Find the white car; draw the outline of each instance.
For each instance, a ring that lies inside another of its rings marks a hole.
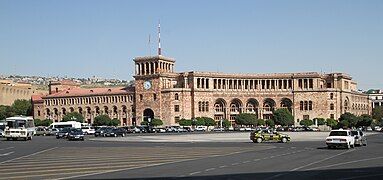
[[[83,126],[82,128],[81,126],[81,129],[84,134],[91,135],[95,134],[95,129],[92,127],[87,126]]]
[[[354,137],[351,132],[350,130],[346,130],[341,129],[337,130],[332,130],[329,135],[326,139],[326,143],[329,149],[334,148],[340,147],[344,147],[348,149],[352,148],[355,146],[354,141],[355,143]]]
[[[195,131],[207,131],[207,127],[205,126],[197,126],[195,129]]]

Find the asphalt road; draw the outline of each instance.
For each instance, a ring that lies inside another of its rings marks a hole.
[[[368,135],[368,145],[364,147],[358,147],[348,150],[343,149],[335,150],[326,148],[323,141],[308,141],[290,142],[285,144],[277,143],[268,143],[256,144],[249,141],[239,142],[192,142],[172,143],[162,142],[90,141],[90,140],[74,142],[52,137],[36,137],[31,141],[0,141],[0,179],[128,179],[157,179],[161,178],[184,179],[378,179],[383,178],[383,134]]]

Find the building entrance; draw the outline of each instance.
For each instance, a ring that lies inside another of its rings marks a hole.
[[[153,110],[149,109],[145,109],[143,113],[143,118],[144,116],[143,121],[147,121],[147,123],[150,117],[150,120],[153,120],[154,116],[154,114]]]

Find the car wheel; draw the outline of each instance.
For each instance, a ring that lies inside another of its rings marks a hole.
[[[367,146],[367,142],[366,140],[363,144],[363,146]]]
[[[262,142],[262,138],[257,138],[256,141],[257,143],[261,143]]]
[[[8,137],[7,136],[6,140],[9,141],[12,139]]]
[[[332,146],[327,146],[328,149],[332,149]]]
[[[282,138],[281,142],[284,143],[288,142],[287,141],[287,138]]]

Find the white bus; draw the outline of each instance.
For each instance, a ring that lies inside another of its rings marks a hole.
[[[31,117],[25,117],[19,116],[21,117],[14,117],[6,118],[6,126],[4,132],[4,137],[8,140],[16,140],[19,138],[21,138],[25,140],[32,140],[32,138],[35,133],[34,119]]]
[[[80,122],[72,121],[69,121],[65,122],[56,122],[52,123],[49,127],[51,129],[57,128],[58,129],[66,128],[67,127],[72,128],[81,129],[81,124]]]

